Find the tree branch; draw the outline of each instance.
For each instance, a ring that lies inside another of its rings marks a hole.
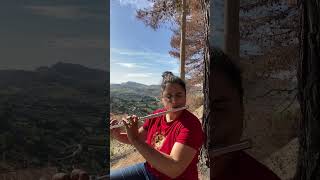
[[[289,104],[282,110],[281,111],[280,113],[282,113],[290,107],[294,102],[297,98],[297,93],[291,100]]]
[[[297,90],[297,87],[296,87],[292,89],[272,89],[268,91],[262,95],[257,96],[252,98],[247,98],[253,100],[254,100],[258,98],[262,98],[269,95],[270,94],[274,92],[276,92],[280,93],[287,92],[288,94],[292,93],[292,92]]]

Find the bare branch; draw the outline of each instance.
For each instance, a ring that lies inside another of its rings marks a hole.
[[[290,107],[291,107],[291,106],[297,98],[297,93],[291,100],[289,104],[282,110],[281,110],[280,114],[281,113],[285,111]]]
[[[296,87],[292,89],[272,89],[268,91],[262,95],[257,96],[252,98],[247,98],[253,100],[254,100],[258,98],[262,98],[267,96],[272,93],[275,92],[281,93],[286,92],[289,94],[292,93],[292,92],[297,90],[297,87]]]

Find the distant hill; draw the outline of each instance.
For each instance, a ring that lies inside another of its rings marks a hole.
[[[110,109],[111,113],[118,114],[125,114],[123,113],[132,114],[136,114],[141,115],[145,114],[150,113],[154,110],[160,107],[159,101],[160,91],[160,85],[150,85],[150,86],[134,82],[129,82],[118,84],[110,84],[110,103],[111,107]]]
[[[39,67],[35,71],[15,70],[0,70],[0,85],[4,87],[4,86],[9,85],[23,86],[32,85],[36,83],[50,83],[59,81],[60,82],[71,82],[76,81],[76,83],[80,83],[84,81],[89,82],[94,82],[98,84],[106,84],[107,72],[102,70],[92,69],[76,64],[64,63],[60,62],[50,67]]]
[[[59,62],[49,68],[41,68],[41,67],[36,70],[39,72],[46,72],[50,73],[59,74],[61,78],[71,79],[78,80],[100,83],[105,83],[107,73],[106,72],[101,70],[88,68],[78,64],[65,63]]]
[[[146,85],[134,82],[128,81],[129,82],[118,84],[111,84],[110,89],[110,91],[111,95],[115,93],[119,94],[124,93],[129,93],[138,94],[142,96],[153,96],[158,97],[160,94],[160,85]]]

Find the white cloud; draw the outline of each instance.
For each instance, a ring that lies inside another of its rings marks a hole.
[[[140,50],[115,48],[111,48],[110,51],[111,66],[110,73],[110,82],[114,83],[118,83],[123,82],[132,81],[144,84],[159,84],[161,80],[161,74],[165,71],[171,70],[174,74],[179,75],[178,70],[179,70],[178,61],[172,57],[171,57],[166,53],[160,53],[150,50]],[[139,69],[139,67],[144,67],[144,69]]]
[[[140,51],[128,49],[110,48],[112,49],[110,49],[112,53],[123,55],[134,56],[139,56],[156,57],[160,57],[164,58],[166,57],[170,57],[169,54],[163,54],[151,51]]]
[[[139,51],[127,49],[110,48],[111,55],[112,57],[116,55],[117,56],[129,56],[132,58],[139,59],[152,62],[159,63],[167,65],[176,65],[177,63],[177,61],[168,54],[164,53],[159,53],[152,51]]]
[[[39,5],[34,5],[30,6],[26,6],[23,8],[30,10],[34,14],[45,16],[54,17],[56,18],[69,19],[92,17],[97,17],[97,15],[95,14],[84,11],[81,7],[77,6],[57,6]]]
[[[177,68],[172,69],[170,70],[174,75],[179,76],[180,76],[180,70]]]
[[[121,6],[122,5],[128,5],[136,9],[140,9],[145,8],[152,7],[153,3],[147,0],[119,0]]]
[[[153,74],[151,73],[129,73],[128,72],[127,77],[134,78],[145,78],[152,77]]]
[[[178,65],[179,64],[177,59],[173,59],[171,56],[171,58],[163,59],[156,59],[156,62],[159,63],[163,64]]]
[[[145,66],[139,65],[135,63],[114,63],[124,67],[131,68],[147,68]]]

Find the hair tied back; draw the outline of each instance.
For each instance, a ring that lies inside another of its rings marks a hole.
[[[174,76],[174,74],[173,73],[169,71],[164,71],[166,72],[163,72],[162,76],[163,80],[169,80],[173,78]]]

